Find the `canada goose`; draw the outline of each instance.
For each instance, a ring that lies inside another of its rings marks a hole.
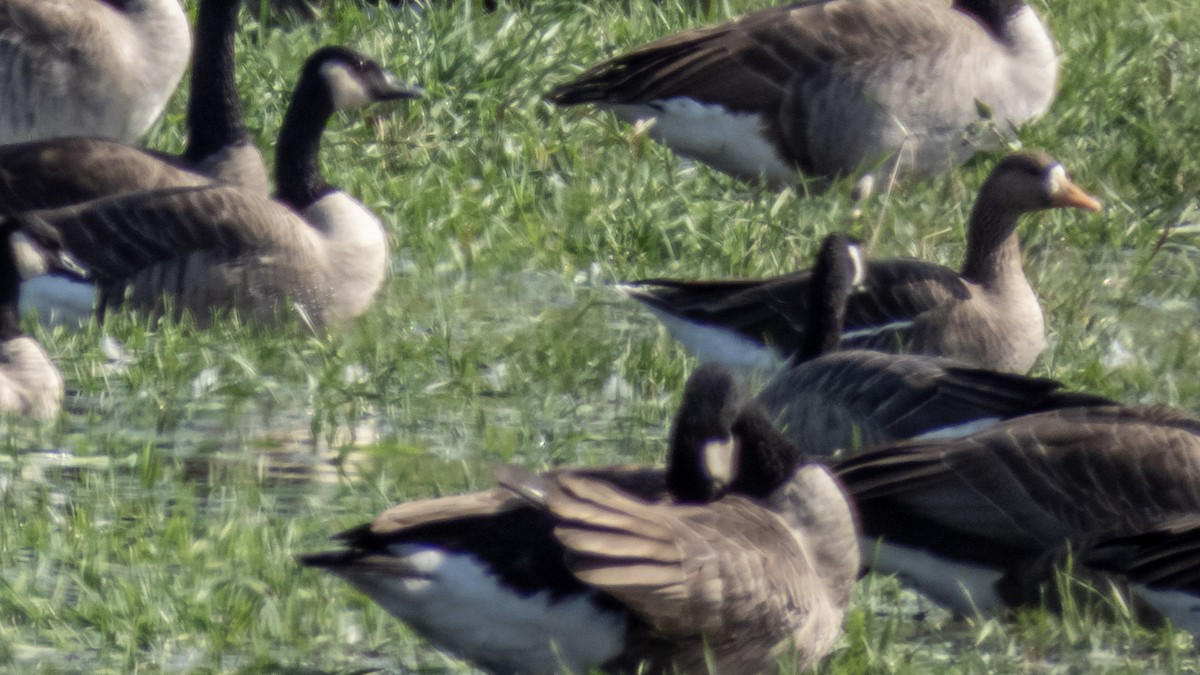
[[[199,5],[187,115],[187,148],[178,157],[141,149],[109,138],[70,136],[0,146],[0,215],[35,209],[56,208],[108,196],[153,189],[205,185],[217,180],[267,194],[271,191],[265,163],[245,128],[234,78],[234,46],[240,0],[202,0]]]
[[[234,46],[239,0],[203,0],[199,6],[187,116],[188,134],[187,147],[181,156],[164,155],[102,137],[64,137],[0,146],[0,215],[35,209],[56,208],[103,197],[146,190],[211,184],[215,180],[241,186],[267,196],[271,188],[265,164],[244,125],[234,79]],[[95,290],[93,283],[70,275],[49,275],[26,279],[22,287],[22,313],[36,310],[43,323],[84,323],[94,312]]]
[[[1119,574],[1127,580],[1131,594],[1177,626],[1200,636],[1200,516],[1190,515],[1165,521],[1151,530],[1135,535],[1102,542],[1086,553],[1084,562],[1094,568]]]
[[[546,95],[557,105],[597,103],[627,122],[653,121],[651,137],[718,170],[746,180],[764,179],[775,188],[793,185],[798,172],[821,179],[850,175],[894,155],[896,171],[925,176],[959,164],[990,139],[972,128],[990,117],[1005,131],[1043,113],[1054,97],[1059,62],[1050,36],[1032,8],[1018,0],[824,0],[762,10],[710,27],[691,30],[654,41],[591,69]],[[859,186],[868,192],[873,179],[868,177]]]
[[[63,377],[45,350],[35,339],[24,334],[21,329],[18,304],[21,279],[12,242],[14,231],[11,225],[0,226],[0,413],[19,414],[45,419],[59,414],[64,393]],[[52,250],[46,257],[58,256]]]
[[[879,571],[900,574],[931,597],[964,613],[991,612],[1005,606],[1039,601],[1046,578],[1026,576],[1045,569],[1038,561],[1070,550],[1086,565],[1096,543],[1143,534],[1179,518],[1200,516],[1200,421],[1165,407],[1096,406],[1058,410],[1012,419],[964,439],[905,443],[850,458],[835,467],[859,509],[864,538],[865,561]]]
[[[1025,373],[1045,346],[1042,310],[1023,272],[1016,225],[1022,213],[1053,208],[1099,209],[1101,204],[1069,180],[1061,164],[1042,152],[1021,152],[1008,155],[997,164],[981,188],[967,227],[966,253],[960,273],[929,262],[907,259],[869,261],[863,288],[848,297],[841,343],[844,347],[938,355],[954,358],[973,366]],[[801,343],[811,312],[808,306],[810,270],[763,280],[689,281],[654,279],[624,284],[618,288],[647,306],[702,361],[720,361],[734,366],[760,368],[792,355]]]
[[[95,280],[100,292],[100,314],[123,304],[161,314],[169,303],[176,318],[187,311],[203,326],[210,322],[215,312],[236,311],[246,320],[274,322],[291,299],[316,329],[363,314],[383,281],[387,255],[386,235],[377,217],[347,194],[327,184],[316,164],[322,132],[332,113],[378,101],[419,96],[370,59],[344,47],[324,47],[307,59],[282,125],[276,160],[277,199],[273,200],[231,185],[172,188],[117,196],[53,210],[30,211],[10,216],[33,238],[51,230]]]
[[[720,673],[759,673],[775,665],[775,655],[793,643],[805,668],[812,667],[835,642],[859,565],[852,514],[838,485],[824,467],[805,463],[797,448],[780,439],[753,406],[742,408],[727,372],[709,366],[690,379],[673,432],[668,470],[617,468],[554,471],[540,476],[506,474],[507,489],[402,504],[384,512],[373,522],[339,535],[349,550],[300,557],[300,563],[337,574],[435,642],[495,672],[585,672],[593,668],[614,672],[703,672],[708,655]],[[668,496],[663,488],[685,492]]]
[[[178,0],[5,0],[0,6],[0,87],[6,104],[0,109],[0,145],[63,136],[84,135],[110,137],[128,143],[136,141],[157,118],[177,85],[187,65],[191,42],[186,16]]]
[[[835,232],[824,239],[810,280],[808,307],[813,311],[798,349],[789,364],[775,374],[757,395],[758,401],[783,434],[795,444],[823,454],[867,448],[914,438],[955,438],[975,433],[1004,419],[1065,407],[1116,404],[1107,398],[1063,391],[1058,381],[970,367],[943,357],[856,350],[836,351],[840,344],[846,300],[866,275],[858,244]]]

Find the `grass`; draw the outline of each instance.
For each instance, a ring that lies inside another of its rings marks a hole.
[[[962,255],[963,229],[974,192],[998,155],[982,155],[957,171],[868,203],[861,218],[852,217],[845,184],[820,197],[775,194],[687,164],[602,114],[555,110],[538,98],[547,88],[605,57],[665,33],[731,16],[766,2],[600,1],[535,0],[487,14],[468,1],[394,12],[331,0],[312,24],[246,18],[238,43],[239,83],[252,132],[269,148],[302,58],[322,43],[350,43],[427,89],[427,99],[334,120],[321,159],[328,176],[382,214],[391,238],[393,275],[369,315],[338,333],[314,339],[299,329],[267,332],[230,323],[203,332],[127,316],[76,333],[34,329],[63,368],[71,392],[68,415],[48,427],[4,419],[0,456],[0,667],[23,672],[260,672],[465,671],[467,666],[437,652],[360,595],[334,580],[296,567],[292,556],[327,546],[326,538],[400,500],[488,486],[497,461],[531,466],[660,460],[667,423],[692,362],[648,317],[613,293],[608,282],[653,275],[694,277],[774,274],[807,265],[824,233],[845,228],[868,241],[875,256],[912,255],[952,263]],[[1170,0],[1037,3],[1060,42],[1065,64],[1061,92],[1049,115],[1021,131],[1022,144],[1049,150],[1107,204],[1099,216],[1051,212],[1023,225],[1028,270],[1047,310],[1051,345],[1034,371],[1129,403],[1163,402],[1197,411],[1200,391],[1198,206],[1200,26],[1187,6]],[[1137,626],[1103,588],[1061,617],[1034,610],[1005,619],[956,619],[883,578],[863,582],[826,672],[1191,672],[1200,667],[1188,635]],[[182,148],[182,90],[147,142],[168,151]],[[115,360],[100,347],[105,334],[120,340],[126,355]],[[1156,256],[1151,249],[1167,226],[1177,228]]]

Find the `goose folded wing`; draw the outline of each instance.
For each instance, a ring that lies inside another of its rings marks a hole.
[[[1200,594],[1200,514],[1193,513],[1174,518],[1147,532],[1100,542],[1090,552],[1085,564],[1097,568],[1120,573],[1139,583],[1143,583],[1152,588],[1181,589]]]
[[[607,483],[576,476],[565,476],[556,481],[545,502],[556,523],[555,534],[566,549],[567,566],[578,579],[618,599],[662,637],[677,638],[747,630],[749,624],[773,626],[792,618],[792,613],[805,611],[802,594],[795,584],[795,570],[812,563],[781,520],[752,502],[735,496],[702,506],[649,504],[624,494]]]
[[[38,209],[52,209],[118,194],[140,191],[212,184],[211,178],[171,165],[179,158],[141,150],[107,139],[74,137],[0,146],[0,215]]]
[[[951,18],[945,7],[939,9],[935,3],[914,3],[903,11],[897,11],[897,0],[859,0],[803,3],[751,13],[714,26],[686,31],[657,40],[587,71],[572,82],[550,91],[549,100],[566,105],[592,102],[638,104],[684,96],[737,111],[775,110],[782,106],[787,97],[803,91],[791,85],[798,79],[820,79],[833,64],[876,61],[883,55],[900,59],[928,48],[929,40],[944,39],[946,32],[935,29]]]
[[[317,258],[316,232],[290,209],[275,201],[232,186],[208,186],[165,189],[111,197],[59,209],[29,212],[17,215],[21,227],[35,236],[48,230],[55,231],[66,249],[97,279],[120,279],[156,263],[178,258],[200,250],[215,251],[231,257],[246,254],[258,254]]]
[[[1138,417],[1143,410],[1101,406],[1069,409],[1019,417],[964,439],[904,444],[850,458],[837,466],[838,474],[859,506],[865,533],[924,548],[942,550],[967,559],[991,561],[1002,555],[1045,551],[1068,541],[1093,541],[1099,537],[1133,532],[1200,501],[1197,488],[1184,485],[1178,478],[1200,472],[1200,447],[1191,428],[1180,428],[1186,418],[1151,412],[1169,423],[1161,424]]]

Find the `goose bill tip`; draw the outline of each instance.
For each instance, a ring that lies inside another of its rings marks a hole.
[[[1064,208],[1076,208],[1091,212],[1099,212],[1103,206],[1100,201],[1074,184],[1067,183],[1053,195],[1051,203],[1053,207]]]

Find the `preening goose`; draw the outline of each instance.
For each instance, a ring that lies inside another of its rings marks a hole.
[[[21,279],[12,242],[14,231],[10,225],[0,226],[0,413],[27,415],[44,419],[56,416],[60,410],[64,392],[63,378],[45,350],[35,339],[24,334],[21,329],[18,304]],[[56,252],[49,252],[47,256],[57,256]]]
[[[25,212],[11,216],[33,239],[45,231],[53,232],[96,281],[100,292],[100,312],[123,304],[161,314],[169,304],[175,317],[188,312],[201,324],[207,324],[215,313],[235,311],[245,320],[272,322],[289,306],[299,306],[315,329],[358,316],[367,309],[384,278],[387,254],[386,236],[378,218],[350,196],[326,183],[317,165],[322,130],[333,113],[378,101],[419,96],[372,60],[344,47],[323,47],[306,61],[282,125],[276,160],[276,201],[237,187],[221,185],[164,189],[119,196],[58,209]]]
[[[1052,40],[1032,8],[1019,0],[822,0],[757,11],[711,27],[691,30],[657,40],[591,69],[546,95],[556,105],[599,104],[627,122],[652,120],[651,137],[718,170],[748,180],[764,179],[778,189],[795,183],[797,172],[823,179],[852,174],[893,155],[897,172],[927,175],[950,168],[998,138],[971,128],[984,120],[984,108],[1004,132],[1044,112],[1054,97],[1058,64]],[[879,173],[886,178],[893,169],[889,161]],[[869,190],[871,178],[860,185]]]
[[[971,365],[1013,372],[1026,372],[1046,345],[1041,307],[1024,274],[1016,226],[1022,213],[1054,208],[1100,209],[1100,203],[1069,180],[1060,163],[1041,152],[1020,152],[1002,158],[982,186],[967,227],[966,254],[960,271],[913,259],[870,260],[862,288],[849,296],[841,342],[844,347],[936,355],[954,358]],[[683,344],[704,361],[717,361],[740,367],[766,367],[797,352],[812,313],[809,306],[810,270],[762,280],[694,281],[651,279],[620,285],[621,291],[645,304]]]
[[[865,561],[879,571],[900,574],[935,599],[964,613],[990,612],[1011,604],[1039,603],[1049,583],[1047,560],[1065,559],[1067,550],[1084,565],[1102,558],[1099,544],[1150,532],[1171,522],[1200,516],[1200,422],[1166,407],[1135,408],[1097,406],[1059,410],[1016,418],[964,439],[906,443],[851,458],[835,468],[857,505],[863,530]]]
[[[965,436],[1012,417],[1066,407],[1116,404],[1107,398],[1063,391],[1058,381],[970,367],[943,357],[856,350],[836,351],[840,344],[846,300],[866,273],[857,244],[836,232],[823,241],[809,284],[811,316],[799,348],[789,364],[775,374],[756,397],[783,435],[795,444],[821,454],[862,449],[914,438],[949,438]]]
[[[65,137],[0,146],[0,215],[35,209],[56,208],[103,197],[154,189],[205,185],[217,180],[246,188],[267,196],[271,186],[262,156],[245,129],[234,78],[234,46],[239,0],[204,0],[199,4],[187,116],[188,132],[187,147],[181,156],[164,155],[102,137]],[[37,311],[43,323],[84,323],[94,312],[95,288],[91,282],[68,275],[48,275],[27,279],[22,286],[22,312]]]
[[[507,489],[398,505],[370,523],[340,535],[348,550],[302,557],[302,564],[323,568],[347,580],[428,638],[494,672],[585,672],[596,667],[608,672],[708,672],[706,656],[720,673],[759,673],[775,666],[775,655],[794,644],[802,666],[810,669],[835,642],[858,568],[853,516],[837,483],[823,466],[807,464],[798,450],[778,437],[754,407],[743,407],[727,372],[709,367],[696,372],[688,385],[672,437],[667,477],[660,470],[602,469],[562,470],[536,476],[506,475]]]
[[[177,0],[6,0],[0,4],[0,87],[5,103],[0,109],[0,145],[55,137],[84,135],[110,137],[128,143],[136,141],[160,114],[187,66],[191,42],[186,16]]]

